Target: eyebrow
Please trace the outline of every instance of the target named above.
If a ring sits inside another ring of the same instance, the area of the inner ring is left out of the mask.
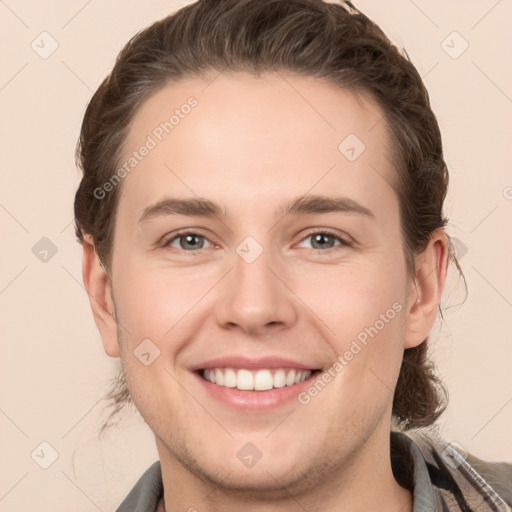
[[[375,220],[375,215],[371,210],[350,198],[340,197],[332,197],[320,195],[311,195],[307,196],[301,196],[293,199],[275,213],[283,217],[294,215],[323,214],[339,212],[358,214]],[[225,210],[218,204],[209,200],[198,198],[179,199],[175,198],[166,198],[145,208],[137,223],[142,224],[153,218],[158,217],[172,215],[199,216],[215,218],[222,218],[227,216]]]

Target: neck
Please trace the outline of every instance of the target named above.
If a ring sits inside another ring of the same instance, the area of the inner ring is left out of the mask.
[[[157,512],[165,512],[164,502],[167,506],[167,512],[178,510],[186,510],[192,512],[262,512],[270,509],[276,512],[294,512],[302,510],[320,509],[324,512],[357,511],[378,510],[382,512],[412,512],[412,493],[398,484],[393,475],[391,467],[389,435],[389,430],[384,439],[368,439],[360,450],[356,451],[338,467],[320,480],[307,475],[290,484],[279,486],[279,480],[270,475],[268,479],[268,486],[252,487],[228,480],[235,473],[232,469],[217,481],[213,481],[200,472],[193,464],[191,469],[185,468],[157,439],[157,445],[161,462],[164,487],[164,497]]]

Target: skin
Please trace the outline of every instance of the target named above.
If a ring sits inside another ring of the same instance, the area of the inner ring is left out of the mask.
[[[447,238],[442,228],[434,232],[425,251],[416,256],[415,275],[407,274],[400,229],[398,198],[393,188],[397,175],[387,151],[390,141],[381,110],[373,103],[321,80],[282,73],[256,76],[241,73],[183,80],[160,90],[147,100],[134,117],[126,144],[126,156],[141,146],[157,125],[192,95],[199,105],[137,165],[122,183],[116,221],[110,277],[100,265],[90,237],[84,246],[83,277],[107,355],[121,358],[132,399],[154,433],[163,473],[165,503],[168,510],[231,511],[369,510],[411,511],[411,493],[397,484],[391,472],[389,437],[393,395],[404,350],[422,343],[433,326],[446,276]],[[359,332],[372,325],[397,301],[403,308],[307,406],[293,400],[271,412],[238,412],[209,397],[188,367],[211,358],[231,354],[251,356],[276,355],[310,363],[313,368],[328,369],[339,354],[344,354]],[[277,211],[294,198],[306,195],[344,196],[372,210],[374,218],[351,212],[318,213],[285,217]],[[200,197],[219,203],[227,215],[221,219],[198,216],[163,215],[138,223],[143,210],[166,197]],[[341,141],[352,132],[366,145],[366,150],[352,163],[337,149]],[[162,353],[147,367],[134,356],[135,348],[148,337]],[[250,265],[235,250],[248,235],[252,236],[264,250]],[[243,466],[236,454],[247,442],[253,443],[263,456],[251,469]],[[195,249],[174,234],[185,227],[200,235]],[[336,234],[319,245],[311,235],[327,229]]]

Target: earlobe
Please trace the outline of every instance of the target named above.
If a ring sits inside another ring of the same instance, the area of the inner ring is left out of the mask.
[[[417,346],[427,339],[436,319],[442,292],[446,278],[448,259],[448,251],[447,236],[443,229],[439,228],[432,233],[429,243],[424,251],[416,257],[415,262],[416,267],[413,285],[408,294],[406,331],[404,348],[411,348]]]
[[[82,245],[83,250],[82,267],[82,272],[84,284],[87,291],[94,319],[100,333],[105,351],[110,357],[119,357],[120,354],[117,336],[117,326],[114,315],[114,306],[110,281],[108,276],[103,268],[96,252],[92,238],[87,234]]]

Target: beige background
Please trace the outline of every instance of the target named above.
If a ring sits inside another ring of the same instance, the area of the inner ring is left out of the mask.
[[[68,0],[40,2],[0,0],[2,60],[0,81],[2,185],[0,189],[0,216],[2,240],[0,287],[1,326],[0,419],[0,510],[13,512],[30,510],[90,512],[113,511],[147,466],[157,458],[151,433],[135,414],[127,414],[119,430],[113,429],[100,441],[97,430],[104,405],[102,398],[116,363],[104,354],[81,282],[81,251],[74,239],[72,201],[80,177],[74,166],[74,149],[86,102],[112,66],[118,51],[134,32],[188,2]],[[438,0],[360,0],[355,3],[381,26],[395,43],[404,46],[425,79],[443,134],[452,181],[446,207],[450,219],[449,232],[458,238],[462,265],[469,284],[469,297],[463,306],[448,309],[434,332],[437,365],[450,390],[451,403],[441,422],[443,435],[483,458],[512,460],[512,381],[511,376],[512,240],[510,229],[512,202],[511,154],[512,104],[511,35],[512,3],[507,0],[452,1]],[[43,236],[51,240],[58,252],[43,263],[31,250]],[[444,305],[461,302],[462,284],[449,282]],[[38,465],[49,461],[51,451],[42,441],[54,447],[59,456],[47,470]],[[58,49],[45,60],[38,54],[51,49],[52,41],[45,31],[58,43]],[[469,46],[459,57],[466,41]]]

